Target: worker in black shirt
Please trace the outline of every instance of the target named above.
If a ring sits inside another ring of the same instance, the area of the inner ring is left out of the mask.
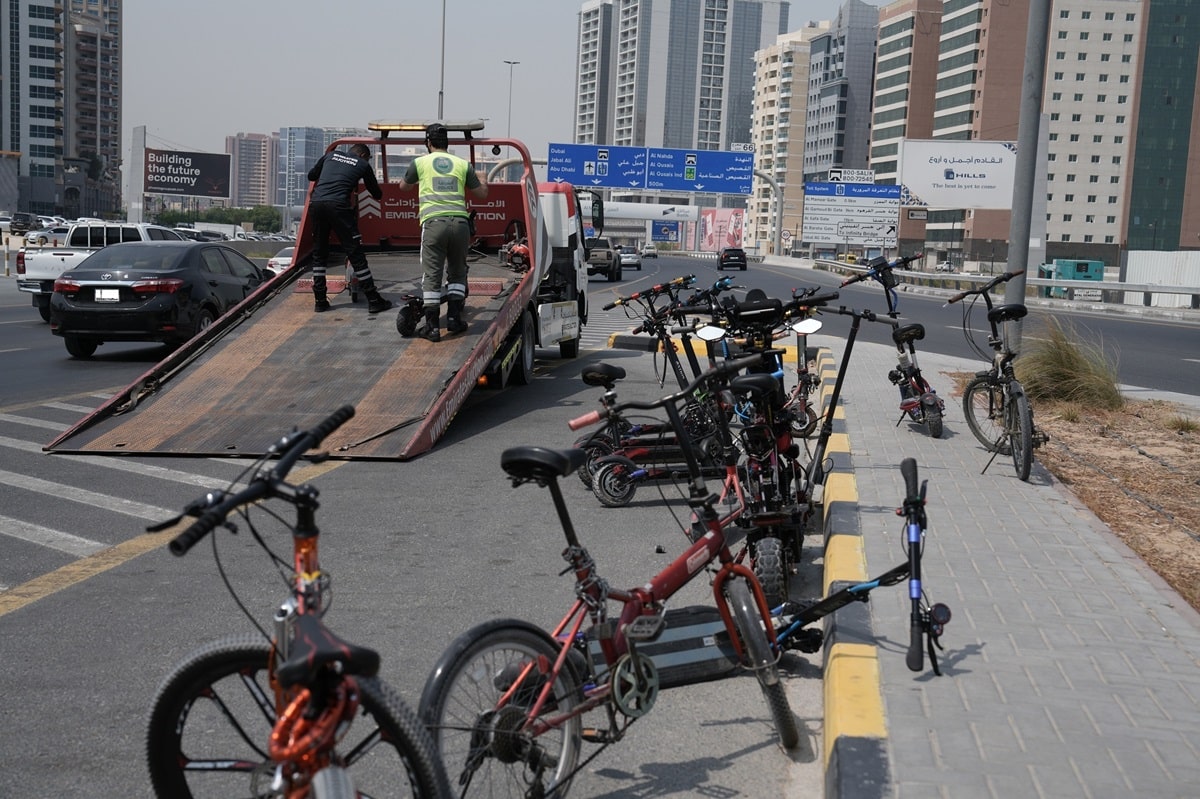
[[[381,200],[382,192],[370,163],[371,151],[365,144],[357,143],[349,148],[351,152],[332,151],[325,154],[309,171],[307,179],[315,183],[310,199],[308,212],[311,216],[314,227],[313,284],[314,312],[324,312],[331,308],[327,298],[326,271],[331,231],[337,235],[362,290],[367,298],[369,313],[378,313],[392,308],[392,303],[378,294],[361,242],[357,221],[356,196],[360,180],[374,199]]]

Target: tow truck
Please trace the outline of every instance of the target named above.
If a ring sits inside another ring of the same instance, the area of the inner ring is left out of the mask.
[[[303,429],[319,422],[333,409],[348,403],[358,408],[355,417],[325,441],[331,458],[409,460],[433,447],[474,389],[527,383],[533,378],[535,347],[557,347],[562,358],[575,358],[588,312],[584,222],[579,194],[566,183],[536,183],[530,152],[518,139],[482,137],[483,121],[442,122],[450,132],[450,146],[479,169],[481,154],[499,155],[506,147],[519,158],[519,180],[490,182],[487,201],[470,203],[474,224],[466,306],[467,332],[434,342],[399,335],[395,311],[372,315],[354,300],[352,279],[338,280],[330,269],[328,282],[333,311],[314,315],[312,293],[312,223],[306,208],[301,219],[291,266],[45,447],[48,451],[258,457],[270,443],[261,431],[278,428],[280,418]],[[373,137],[346,137],[330,143],[328,150],[362,143],[370,147],[384,195],[377,202],[360,186],[358,228],[377,287],[398,305],[421,293],[420,238],[417,198],[397,185],[411,159],[424,151],[424,130],[430,121],[402,122],[370,122]],[[591,204],[591,226],[603,227],[603,204],[597,196]]]

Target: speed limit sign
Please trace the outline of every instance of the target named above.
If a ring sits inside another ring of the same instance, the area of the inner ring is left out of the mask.
[[[792,232],[784,229],[781,233],[781,238],[786,241],[792,237]]]

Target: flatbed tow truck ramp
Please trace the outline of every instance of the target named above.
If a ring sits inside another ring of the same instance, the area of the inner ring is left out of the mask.
[[[53,452],[249,457],[264,454],[281,422],[307,430],[341,405],[354,404],[357,414],[324,442],[333,458],[405,460],[431,449],[476,385],[503,386],[506,382],[527,383],[532,375],[534,346],[559,346],[564,357],[576,356],[586,300],[586,273],[552,248],[539,208],[539,196],[528,151],[516,140],[471,139],[472,129],[459,128],[473,157],[476,146],[508,145],[521,154],[525,167],[521,182],[491,184],[486,219],[478,223],[464,316],[469,330],[436,342],[400,336],[395,320],[405,294],[420,296],[419,230],[414,197],[383,177],[383,202],[360,209],[360,228],[377,289],[397,305],[390,311],[370,315],[331,268],[329,282],[332,311],[314,314],[310,271],[312,244],[306,213],[301,221],[294,264],[44,448]],[[530,264],[510,267],[503,248],[515,229],[529,232]],[[383,152],[396,142],[411,149],[420,139],[391,139],[386,132],[379,138],[352,138],[333,143],[331,148],[361,141]]]

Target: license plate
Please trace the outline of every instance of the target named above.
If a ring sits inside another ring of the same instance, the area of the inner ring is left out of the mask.
[[[120,289],[104,288],[95,290],[95,300],[98,302],[118,302],[120,298]]]

